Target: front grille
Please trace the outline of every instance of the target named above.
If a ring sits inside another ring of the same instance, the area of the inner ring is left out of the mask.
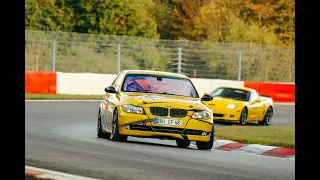
[[[130,125],[130,129],[132,130],[149,131],[161,132],[166,133],[180,134],[191,135],[201,135],[203,131],[198,130],[186,129],[178,128],[166,127],[152,126],[152,129],[151,126],[134,125]]]
[[[167,108],[159,107],[150,107],[150,111],[153,115],[158,116],[168,116],[168,110]],[[170,109],[170,116],[173,117],[177,117],[181,118],[186,116],[187,114],[187,110],[181,109]]]
[[[170,109],[170,116],[173,117],[185,117],[187,114],[187,110],[181,109]]]
[[[217,114],[213,113],[213,117],[223,117],[223,114]]]
[[[167,108],[157,107],[150,107],[150,111],[153,115],[158,116],[168,116],[168,109]]]

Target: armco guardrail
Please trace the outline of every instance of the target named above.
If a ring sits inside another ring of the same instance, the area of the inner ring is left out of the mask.
[[[106,74],[84,73],[65,73],[57,72],[57,94],[68,94],[91,95],[101,95],[105,93],[104,88],[112,83],[116,76],[115,74]],[[204,92],[209,92],[219,86],[225,85],[243,87],[245,82],[241,81],[222,80],[218,79],[199,79],[193,78],[192,81],[196,87],[200,95],[203,95]]]
[[[244,87],[246,87],[254,89],[261,95],[271,96],[275,102],[295,102],[295,84],[285,83],[272,83],[252,82],[244,82]]]
[[[84,73],[41,72],[37,72],[27,71],[26,73],[25,86],[26,93],[47,94],[68,94],[75,95],[73,94],[84,95],[104,95],[104,88],[112,83],[116,76],[116,74],[106,74]],[[264,95],[271,96],[275,102],[295,102],[295,84],[285,83],[269,83],[257,82],[235,81],[230,80],[210,79],[203,79],[191,78],[192,81],[196,87],[200,95],[202,96],[204,92],[209,92],[217,87],[222,86],[227,86],[248,87],[257,90],[259,94]]]
[[[25,74],[25,91],[26,93],[45,94],[55,94],[57,93],[56,84],[57,84],[56,73],[54,72],[40,72],[26,71]]]
[[[116,77],[118,75],[112,74],[106,74],[84,73],[67,73],[57,72],[57,94],[66,94],[93,95],[101,95],[105,93],[104,90],[105,87],[111,84]]]

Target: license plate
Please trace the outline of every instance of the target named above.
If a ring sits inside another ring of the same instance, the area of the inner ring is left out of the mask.
[[[182,120],[178,120],[166,118],[154,118],[154,124],[158,124],[169,125],[177,126],[181,126],[183,125],[183,121]]]

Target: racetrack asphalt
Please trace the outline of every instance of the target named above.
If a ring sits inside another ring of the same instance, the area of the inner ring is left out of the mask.
[[[96,137],[96,123],[99,101],[26,101],[25,128],[25,164],[31,166],[43,168],[61,172],[108,180],[113,179],[119,180],[126,179],[146,179],[150,180],[155,179],[199,179],[203,180],[210,179],[242,180],[247,179],[295,179],[295,160],[280,158],[214,150],[204,151],[198,150],[193,146],[185,149],[177,148],[174,141],[151,139],[146,139],[129,137],[127,142],[116,142],[105,139],[100,139]],[[275,110],[272,125],[290,125],[294,126],[294,105],[275,105]],[[216,123],[216,127],[225,125]]]

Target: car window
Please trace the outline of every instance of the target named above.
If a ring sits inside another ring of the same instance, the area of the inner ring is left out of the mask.
[[[197,92],[195,88],[190,80],[185,78],[180,78],[168,76],[161,76],[146,74],[127,74],[122,86],[121,90],[125,92],[139,92],[148,93],[167,94],[192,97],[198,98],[199,97]]]
[[[213,97],[219,97],[233,99],[243,101],[249,101],[250,92],[247,92],[249,91],[233,88],[221,87],[213,91],[210,95]]]
[[[257,98],[258,99],[259,96],[258,95],[256,92],[257,91],[252,91],[251,94],[250,98],[250,102],[254,102]]]
[[[220,94],[221,94],[221,92],[225,89],[221,88],[218,88],[216,89],[209,94],[212,96],[216,96]]]

